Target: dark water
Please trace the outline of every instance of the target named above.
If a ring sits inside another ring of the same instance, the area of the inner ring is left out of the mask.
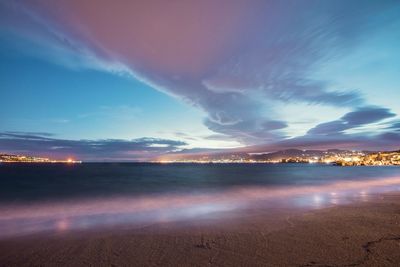
[[[0,238],[42,233],[64,232],[99,227],[125,226],[129,227],[144,224],[162,223],[167,221],[209,219],[226,220],[226,214],[230,214],[229,220],[242,218],[242,213],[249,209],[266,212],[290,208],[309,209],[348,204],[354,201],[368,202],[378,193],[390,191],[400,191],[400,167],[340,167],[325,165],[303,164],[118,164],[96,164],[52,164],[46,165],[0,164]]]
[[[127,196],[169,192],[184,193],[201,191],[222,190],[240,186],[276,186],[299,185],[319,185],[344,180],[362,180],[387,177],[400,176],[400,167],[389,166],[385,167],[340,167],[327,165],[309,164],[163,164],[129,163],[88,163],[84,164],[40,164],[36,165],[26,164],[0,164],[0,201],[44,200],[57,198],[84,197],[96,197],[120,195],[129,195]]]
[[[41,164],[37,165],[23,164],[0,164],[0,201],[29,201],[59,199],[113,196],[131,196],[156,193],[184,193],[225,190],[233,187],[254,186],[263,186],[318,185],[332,183],[336,181],[353,181],[396,176],[400,177],[400,167],[366,167],[340,167],[327,165],[309,164],[159,164],[125,163],[86,163],[82,164]]]

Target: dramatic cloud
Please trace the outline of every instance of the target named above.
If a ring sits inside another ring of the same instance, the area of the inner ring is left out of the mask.
[[[53,47],[61,47],[70,54],[80,54],[89,67],[93,65],[100,69],[124,71],[160,90],[202,110],[207,114],[204,123],[210,130],[249,145],[294,142],[285,132],[288,122],[280,117],[276,104],[305,104],[356,109],[339,119],[318,125],[309,131],[305,141],[312,135],[320,135],[315,142],[334,142],[335,135],[340,134],[347,130],[395,116],[388,109],[369,107],[360,88],[341,88],[332,80],[322,80],[314,74],[331,61],[350,53],[356,47],[388,21],[397,17],[395,13],[380,17],[396,5],[398,1],[312,1],[214,0],[192,1],[115,1],[99,0],[95,2],[87,0],[35,0],[21,4],[11,4],[7,1],[9,9],[16,13],[20,10],[35,22],[35,26],[24,25],[23,35],[35,35],[27,30],[40,31],[35,38],[43,39]],[[105,147],[120,145],[119,141],[103,141]],[[9,24],[18,31],[20,22]],[[333,135],[332,140],[321,135]],[[127,145],[137,145],[134,140]]]
[[[375,15],[390,8],[391,3],[324,1],[248,1],[171,1],[167,4],[163,1],[97,1],[95,6],[91,1],[53,1],[39,0],[27,3],[24,7],[32,16],[41,21],[57,39],[62,39],[81,54],[84,50],[104,62],[117,62],[128,67],[134,75],[152,84],[157,88],[184,100],[204,110],[209,115],[204,124],[215,132],[232,136],[245,143],[261,143],[286,137],[282,132],[276,132],[275,120],[260,109],[264,106],[264,100],[292,101],[339,106],[350,106],[362,103],[362,99],[358,92],[349,88],[337,89],[326,81],[315,80],[311,75],[315,68],[350,49],[373,27],[367,23],[371,14]],[[286,122],[279,122],[281,130]]]
[[[389,109],[373,106],[365,106],[357,109],[344,115],[338,120],[333,121],[320,124],[308,131],[308,133],[302,136],[275,141],[262,145],[249,146],[235,149],[217,150],[197,150],[193,149],[177,151],[161,157],[164,160],[172,160],[181,159],[189,156],[198,155],[229,153],[262,153],[294,148],[301,149],[330,149],[334,148],[341,149],[350,149],[379,151],[383,149],[392,151],[400,149],[400,123],[398,120],[383,123],[383,125],[388,125],[382,132],[358,133],[347,133],[344,131],[374,123],[382,122],[381,121],[396,116]],[[216,139],[222,138],[225,136],[219,135],[208,137]],[[277,121],[275,126],[280,127]]]
[[[1,152],[18,153],[35,153],[35,155],[39,155],[64,159],[69,156],[73,156],[83,160],[96,161],[108,160],[117,161],[148,160],[156,156],[176,150],[181,146],[187,145],[186,143],[179,141],[151,138],[143,138],[131,140],[70,140],[51,138],[50,134],[38,135],[27,133],[4,132],[0,134],[0,144]]]
[[[363,107],[348,113],[338,120],[320,124],[313,128],[308,131],[308,134],[313,135],[329,135],[340,134],[347,130],[365,125],[372,123],[378,122],[384,119],[390,118],[396,116],[396,114],[392,113],[389,109],[385,108],[377,107]]]

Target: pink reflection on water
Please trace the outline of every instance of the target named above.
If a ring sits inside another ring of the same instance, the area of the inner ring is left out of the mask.
[[[354,201],[368,201],[372,194],[382,192],[399,190],[400,176],[391,178],[361,181],[345,181],[322,185],[304,186],[268,187],[239,187],[219,192],[192,194],[169,194],[128,197],[120,197],[97,199],[18,205],[0,205],[0,237],[28,234],[47,231],[64,232],[71,230],[118,224],[150,223],[189,219],[207,216],[216,217],[222,216],[223,212],[243,209],[254,206],[259,207],[266,207],[272,203],[275,207],[297,207],[322,208],[327,206],[344,204]]]
[[[60,232],[63,232],[69,229],[69,223],[68,219],[63,218],[59,220],[58,220],[55,225],[55,229]]]

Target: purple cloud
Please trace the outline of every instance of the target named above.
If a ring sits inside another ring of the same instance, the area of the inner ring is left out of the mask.
[[[52,158],[57,158],[64,159],[69,156],[74,156],[80,159],[90,161],[102,161],[106,160],[117,161],[135,161],[148,160],[156,156],[176,150],[187,144],[181,141],[152,138],[144,138],[129,140],[106,139],[102,140],[74,140],[50,138],[48,134],[44,135],[33,135],[30,133],[20,133],[2,132],[0,135],[0,142],[1,152],[16,153],[25,153],[44,156]]]
[[[371,107],[363,107],[359,108],[354,111],[348,113],[338,120],[333,121],[320,124],[313,128],[308,131],[308,135],[330,135],[339,134],[343,133],[343,131],[369,124],[378,122],[382,120],[396,116],[396,114],[392,113],[388,108],[375,107],[369,106]]]
[[[62,1],[39,0],[13,6],[14,10],[20,8],[46,30],[41,29],[40,38],[78,54],[105,69],[123,65],[133,76],[159,89],[206,112],[204,123],[211,131],[231,137],[247,145],[268,143],[273,144],[288,139],[284,131],[288,123],[274,116],[274,103],[301,103],[339,107],[355,107],[367,105],[360,92],[352,88],[338,88],[332,81],[320,80],[313,73],[330,61],[348,53],[376,28],[382,26],[380,22],[370,23],[371,17],[376,17],[399,3],[388,1],[365,2],[351,1],[250,1],[232,0],[174,1],[166,3],[162,0],[150,1],[122,1],[117,3],[103,0],[96,1],[96,5],[86,0],[68,0]],[[390,114],[382,110],[365,110],[357,109],[354,113],[350,113],[340,119],[319,125],[310,130],[308,134],[333,134],[381,120]]]

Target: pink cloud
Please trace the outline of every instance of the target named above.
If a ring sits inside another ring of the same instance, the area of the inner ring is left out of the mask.
[[[168,77],[177,76],[185,78],[200,78],[208,73],[211,68],[230,57],[244,44],[250,33],[252,27],[260,14],[260,6],[264,5],[263,1],[231,1],[227,0],[185,1],[171,1],[167,3],[161,0],[149,1],[112,1],[98,0],[95,4],[91,1],[56,1],[39,0],[31,4],[33,8],[58,23],[66,29],[78,35],[91,45],[95,45],[135,69],[158,73]]]
[[[79,53],[87,54],[96,61],[106,65],[118,63],[124,66],[137,78],[149,83],[155,88],[174,96],[204,111],[206,115],[204,123],[210,130],[233,138],[246,145],[276,143],[286,138],[284,126],[288,124],[280,118],[273,116],[273,101],[298,102],[320,105],[343,106],[357,108],[365,103],[360,93],[349,89],[337,90],[327,87],[328,81],[320,81],[313,78],[312,73],[321,64],[352,50],[363,36],[371,34],[374,27],[367,23],[370,15],[388,10],[392,4],[371,3],[364,5],[334,1],[319,2],[240,0],[168,1],[157,0],[147,1],[113,1],[99,0],[95,2],[87,0],[35,0],[24,4],[27,10],[58,34],[58,41],[70,46]],[[279,129],[275,127],[276,123],[283,126]]]

